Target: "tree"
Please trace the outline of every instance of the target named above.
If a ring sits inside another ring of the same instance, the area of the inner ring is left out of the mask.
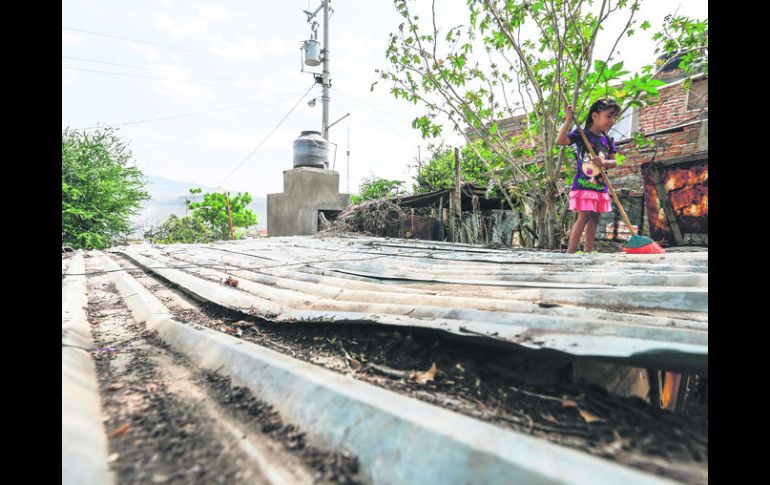
[[[678,67],[688,74],[701,72],[708,76],[708,19],[703,20],[691,19],[687,17],[667,15],[664,19],[663,30],[654,34],[653,39],[657,41],[655,53],[662,53],[667,60],[659,66],[658,70],[666,68],[669,63],[678,62]],[[653,66],[645,66],[649,73]]]
[[[559,248],[566,214],[568,171],[564,168],[565,157],[573,149],[557,147],[554,142],[563,119],[564,95],[575,108],[577,119],[584,119],[588,105],[602,97],[613,97],[626,109],[632,106],[643,107],[656,101],[661,83],[650,70],[631,75],[615,57],[620,39],[634,34],[640,1],[535,0],[531,1],[494,0],[468,0],[469,23],[438,32],[434,0],[432,4],[432,17],[422,21],[411,10],[408,0],[394,0],[394,5],[404,20],[391,36],[386,55],[392,69],[378,70],[381,78],[390,82],[393,96],[425,107],[426,113],[414,120],[413,125],[427,138],[440,136],[444,128],[442,121],[461,134],[478,157],[489,165],[491,155],[502,161],[502,170],[486,170],[491,182],[498,187],[510,206],[521,204],[533,247]],[[623,17],[623,26],[605,59],[594,59],[594,49],[608,19]],[[515,136],[500,129],[500,119],[525,112],[525,127]],[[649,29],[649,22],[644,22],[638,28]]]
[[[362,180],[360,187],[360,194],[351,196],[351,203],[357,204],[367,200],[374,200],[378,199],[396,197],[401,186],[405,182],[397,180],[393,180],[378,178],[373,176]]]
[[[193,216],[208,224],[216,240],[230,240],[230,224],[228,216],[225,194],[216,192],[213,193],[204,193],[202,202],[191,202],[188,206],[193,212]],[[253,200],[251,195],[247,192],[242,193],[238,192],[235,196],[229,196],[229,205],[233,227],[248,227],[258,223],[256,213],[245,207]],[[190,189],[190,193],[194,194],[203,192],[200,188]]]
[[[677,67],[683,70],[688,76],[683,82],[683,89],[688,90],[692,85],[692,75],[702,73],[708,76],[708,19],[700,20],[694,20],[687,17],[667,15],[664,19],[663,30],[654,34],[653,39],[657,41],[655,53],[662,54],[662,59],[657,68],[658,72],[675,63]],[[650,72],[654,66],[645,66],[646,71]]]
[[[130,231],[129,218],[139,210],[141,201],[149,198],[149,194],[143,190],[145,183],[139,169],[129,164],[131,153],[126,144],[115,135],[112,128],[104,127],[89,132],[65,129],[62,134],[62,244],[85,249],[99,249],[109,247],[117,237],[127,235]]]
[[[179,243],[206,243],[214,241],[215,239],[211,226],[199,217],[193,216],[186,216],[180,217],[172,213],[167,220],[156,230],[151,231],[145,234],[145,238],[154,243],[168,244]]]
[[[455,184],[455,158],[453,149],[442,144],[438,146],[429,146],[431,157],[427,163],[418,165],[416,177],[414,177],[413,190],[415,194],[432,192],[445,189],[453,188]],[[477,151],[484,151],[484,147],[478,146],[474,148],[466,145],[461,149],[460,164],[461,178],[463,182],[482,187],[488,187],[491,178],[487,173],[490,167],[496,169],[501,167],[500,159],[495,160],[494,154],[489,154],[489,161],[482,159],[477,155]],[[474,142],[479,146],[479,142]]]

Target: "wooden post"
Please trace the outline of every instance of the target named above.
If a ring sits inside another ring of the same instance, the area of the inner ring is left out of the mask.
[[[660,375],[658,369],[652,369],[648,368],[647,373],[650,390],[650,402],[652,406],[656,409],[661,409],[661,390]]]
[[[668,194],[665,188],[659,170],[653,165],[651,165],[650,174],[655,187],[658,198],[671,228],[676,245],[681,245],[683,241],[683,237],[677,221],[676,216],[672,208],[668,198]]]
[[[448,196],[448,211],[447,215],[449,226],[450,232],[450,236],[448,239],[453,242],[455,242],[456,227],[455,224],[454,212],[455,198],[453,194]]]
[[[679,387],[677,398],[674,409],[674,414],[682,415],[684,412],[688,395],[688,390],[691,378],[691,375],[682,375],[680,382]]]
[[[680,382],[682,378],[682,374],[670,372],[664,372],[664,378],[662,396],[662,402],[661,404],[662,408],[673,412],[677,403],[680,386]]]
[[[454,206],[454,212],[451,216],[456,219],[455,228],[459,230],[459,226],[462,220],[461,216],[462,212],[461,201],[461,190],[460,167],[459,149],[455,147],[454,149],[455,161],[455,190],[454,197],[455,201]],[[456,235],[453,231],[453,241],[457,241]]]
[[[229,222],[231,236],[231,240],[234,240],[234,234],[231,214],[229,202],[229,193],[225,192],[226,204],[227,211]]]

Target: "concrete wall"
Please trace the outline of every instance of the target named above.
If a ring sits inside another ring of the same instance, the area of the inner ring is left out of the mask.
[[[284,172],[284,193],[267,194],[267,224],[268,236],[273,237],[299,235],[312,235],[318,231],[318,210],[343,210],[348,203],[350,195],[339,193],[339,172],[309,167],[299,167]]]

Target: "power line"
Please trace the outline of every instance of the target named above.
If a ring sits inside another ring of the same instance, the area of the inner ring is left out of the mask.
[[[226,180],[242,167],[245,163],[270,137],[280,126],[296,108],[313,88],[315,85],[315,81],[289,111],[257,146],[254,150],[247,155],[245,159],[232,171],[217,184],[219,187]]]
[[[271,107],[283,102],[296,93],[291,93],[293,94],[276,97],[274,102],[269,104],[258,110],[250,112],[244,115],[231,120],[228,120],[209,126],[168,142],[163,143],[137,152],[136,154],[139,155],[167,146],[192,137],[208,130],[215,128],[258,114]]]
[[[67,59],[95,63],[111,65],[136,69],[162,71],[165,69],[161,67],[154,67],[120,63],[116,62],[101,60],[84,58],[71,56],[62,55],[62,59]],[[195,73],[189,73],[188,71],[187,75],[198,77],[214,79],[220,79],[228,81],[232,81],[232,78]]]
[[[373,114],[367,107],[356,101],[352,98],[338,91],[336,92],[343,96],[346,100],[345,104],[349,106],[348,102],[352,104],[362,110],[364,114],[376,122],[383,127],[392,132],[410,144],[415,143],[409,139],[397,130],[391,126],[382,121]]]
[[[227,58],[216,54],[185,48],[170,46],[142,40],[119,36],[72,28],[66,27],[62,27],[62,30],[65,30],[83,33],[110,38],[149,45],[175,50],[183,51],[203,55],[217,57],[225,59]]]
[[[198,81],[194,81],[178,79],[166,78],[154,76],[148,76],[110,71],[97,70],[70,66],[62,66],[63,69],[67,69],[83,71],[116,75],[121,76],[142,78],[175,82],[221,87],[225,87],[233,89],[242,89],[252,91],[259,90],[262,88],[251,88],[240,86],[229,85],[213,83],[207,83]]]
[[[400,121],[403,121],[402,117],[396,114],[389,111],[383,109],[375,105],[369,101],[362,98],[357,97],[347,93],[344,93],[335,87],[330,88],[337,93],[350,99],[355,100],[367,106],[390,116]]]
[[[273,100],[276,98],[270,98],[237,105],[213,109],[191,113],[151,119],[118,123],[106,123],[103,125],[92,126],[79,129],[82,130],[96,129],[102,126],[113,126],[111,127],[139,124],[176,119],[188,117],[220,111],[225,111],[261,103],[265,101]]]

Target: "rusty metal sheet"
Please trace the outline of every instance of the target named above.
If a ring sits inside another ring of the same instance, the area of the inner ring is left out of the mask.
[[[290,237],[228,242],[206,245],[145,245],[120,248],[120,252],[202,298],[275,322],[364,323],[418,327],[486,340],[499,345],[517,345],[539,349],[549,349],[581,356],[627,359],[632,363],[672,368],[681,367],[707,373],[708,343],[708,254],[704,251],[649,255],[603,254],[578,256],[546,251],[516,251],[436,242],[374,238],[341,238]],[[220,285],[227,274],[240,280],[237,289]]]
[[[643,171],[646,209],[650,226],[650,235],[654,240],[666,242],[675,242],[670,221],[666,214],[666,204],[668,205],[678,227],[682,234],[708,234],[708,159],[659,167],[647,164]],[[660,200],[660,189],[656,190],[655,183],[655,175],[653,171],[657,172],[666,200]]]

